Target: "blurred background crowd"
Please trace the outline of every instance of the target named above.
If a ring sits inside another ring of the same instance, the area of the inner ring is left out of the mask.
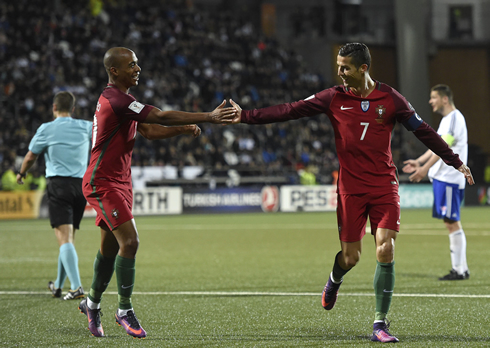
[[[90,7],[84,2],[56,2],[56,6],[47,6],[44,1],[21,0],[0,3],[0,58],[3,68],[0,74],[2,91],[0,159],[2,173],[10,169],[14,172],[27,151],[30,140],[41,123],[52,120],[52,97],[60,90],[69,90],[78,98],[74,117],[91,120],[97,100],[108,79],[101,60],[106,50],[113,46],[125,46],[135,51],[142,69],[139,86],[130,91],[140,102],[154,105],[164,110],[211,111],[224,99],[232,98],[245,109],[301,100],[331,85],[321,75],[308,71],[300,55],[261,35],[250,19],[254,13],[242,13],[238,16],[230,10],[217,12],[205,10],[181,1],[167,1],[154,6],[152,1],[129,2],[124,5],[106,3],[102,12],[95,6]],[[307,167],[316,174],[319,182],[332,183],[331,174],[337,167],[332,127],[324,114],[310,119],[258,127],[202,125],[202,135],[197,139],[183,136],[168,140],[152,141],[139,137],[133,153],[133,166],[201,166],[208,172],[234,168],[244,175],[261,173],[266,174],[291,172],[291,181],[297,180],[297,171]],[[41,162],[34,175],[43,174]]]
[[[3,189],[11,189],[12,178],[28,149],[29,142],[39,125],[52,120],[52,100],[55,93],[62,90],[72,91],[78,99],[73,117],[91,120],[99,96],[108,81],[102,62],[105,51],[112,46],[125,46],[135,51],[142,69],[139,86],[130,91],[140,102],[154,105],[164,110],[211,111],[225,99],[233,98],[245,109],[256,108],[303,99],[336,83],[325,79],[322,74],[309,70],[301,55],[270,37],[265,37],[257,23],[257,13],[227,8],[209,8],[186,1],[114,1],[18,0],[0,2],[0,103],[0,160]],[[319,115],[311,118],[264,126],[234,126],[202,125],[202,134],[197,140],[189,136],[182,136],[167,140],[149,141],[139,136],[134,149],[132,166],[173,166],[180,169],[187,166],[202,167],[201,175],[215,175],[233,168],[241,175],[287,175],[289,183],[335,183],[338,166],[335,150],[333,130],[326,115]],[[403,153],[411,150],[402,147],[399,138],[394,135],[393,152],[398,166]],[[41,159],[32,173],[34,178],[42,176],[45,170]]]

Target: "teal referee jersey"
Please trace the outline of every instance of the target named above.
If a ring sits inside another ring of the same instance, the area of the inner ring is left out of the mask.
[[[91,146],[92,128],[92,122],[68,117],[59,117],[52,121],[41,125],[36,132],[29,145],[29,150],[34,154],[38,155],[44,152],[47,178],[57,176],[82,178],[86,170],[88,163],[88,158]]]

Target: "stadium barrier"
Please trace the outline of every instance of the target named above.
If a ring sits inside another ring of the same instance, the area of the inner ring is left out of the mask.
[[[336,209],[337,201],[336,186],[328,185],[310,185],[301,186],[296,185],[292,186],[282,186],[280,190],[280,210],[283,212],[289,212],[304,211],[308,212],[327,211],[335,211]]]
[[[176,186],[150,187],[134,189],[133,215],[154,215],[204,213],[273,212],[310,212],[335,211],[337,203],[336,186],[328,185],[315,185],[311,186],[303,185],[254,185],[246,186],[207,188],[195,188],[187,186],[182,187]],[[44,218],[48,217],[47,201],[42,192],[36,191],[21,191],[19,192],[0,192],[0,219],[23,219]],[[431,208],[433,200],[431,184],[400,184],[401,208]],[[467,205],[490,204],[490,187],[467,188]],[[95,217],[95,211],[88,205],[83,217]]]
[[[400,184],[399,187],[400,202],[401,208],[427,208],[432,207],[433,203],[433,192],[431,184]]]
[[[182,198],[182,187],[154,187],[156,188],[133,189],[133,215],[137,216],[140,215],[168,215],[172,214],[175,215],[183,213]],[[84,215],[84,217],[95,217],[97,212],[87,204]]]
[[[38,218],[41,202],[44,192],[40,191],[0,191],[0,219],[31,219]]]
[[[276,212],[279,208],[279,190],[277,186],[265,186],[261,187],[243,187],[219,188],[212,190],[208,188],[199,189],[185,188],[183,194],[183,207],[184,213],[214,213],[247,212]]]
[[[133,189],[134,196],[133,215],[177,214],[214,213],[278,212],[309,212],[336,211],[337,200],[336,186],[328,185],[285,185],[247,186],[208,188],[193,188],[186,185],[182,188],[170,186],[139,189]],[[427,208],[433,205],[432,186],[428,184],[420,184],[416,185],[400,185],[401,204],[402,208]],[[85,216],[93,216],[93,212],[88,211]]]

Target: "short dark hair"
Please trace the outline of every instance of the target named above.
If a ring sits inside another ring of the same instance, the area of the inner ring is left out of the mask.
[[[66,91],[61,91],[63,92],[58,92],[54,97],[53,102],[57,107],[57,111],[62,112],[66,112],[71,113],[73,110],[75,103],[76,99],[74,95],[70,92]]]
[[[344,57],[352,57],[352,62],[357,69],[363,64],[367,65],[369,70],[371,63],[371,56],[368,48],[365,44],[361,43],[348,43],[340,47],[338,55]]]
[[[452,91],[449,86],[448,86],[444,84],[438,84],[431,88],[431,91],[436,91],[441,97],[446,96],[448,97],[448,101],[452,104],[454,103],[453,99],[453,95]]]

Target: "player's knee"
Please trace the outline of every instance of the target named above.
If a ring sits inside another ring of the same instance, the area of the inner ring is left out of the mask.
[[[131,256],[135,255],[138,249],[139,245],[139,239],[137,238],[128,238],[120,245],[121,253],[125,255]]]
[[[360,259],[360,253],[352,255],[344,255],[343,259],[344,261],[344,265],[345,269],[350,269],[355,266],[356,266]]]
[[[394,251],[394,246],[392,242],[388,241],[383,243],[377,247],[377,257],[378,261],[383,262],[391,262],[393,261]]]

